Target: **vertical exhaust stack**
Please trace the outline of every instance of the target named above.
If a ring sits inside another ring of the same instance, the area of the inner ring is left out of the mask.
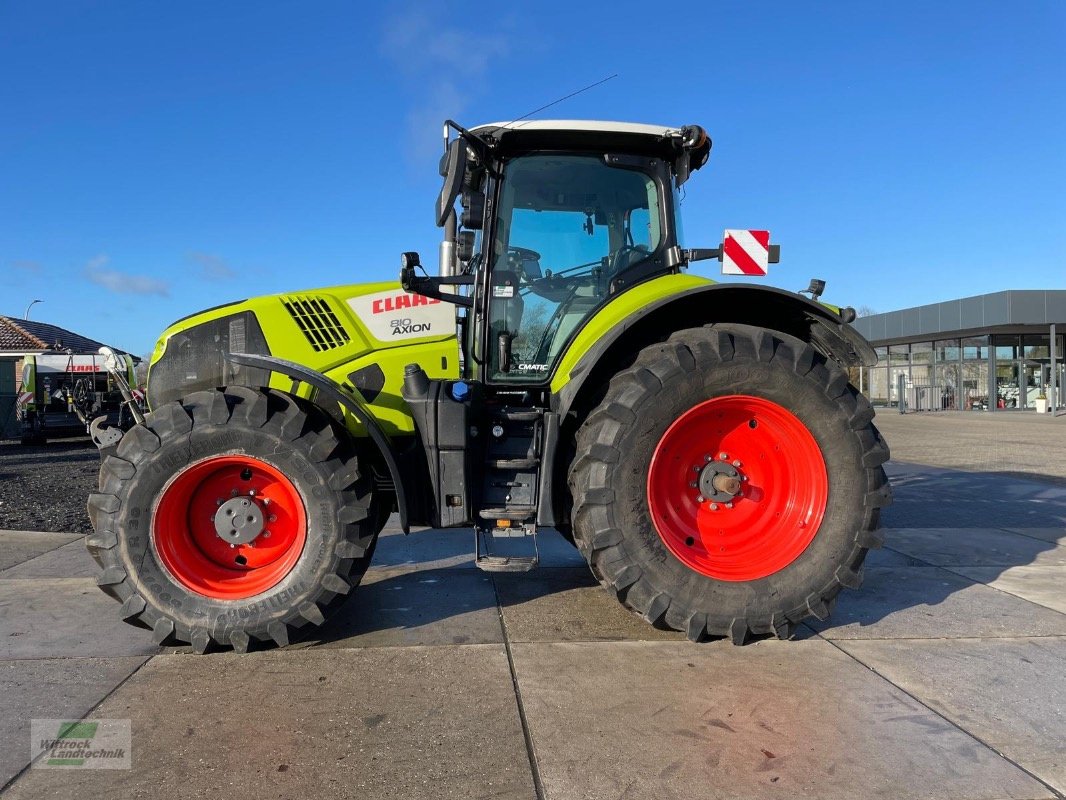
[[[444,238],[440,245],[439,252],[439,274],[442,278],[457,275],[456,252],[457,219],[454,208],[450,213],[444,225]],[[454,287],[446,287],[453,291]]]
[[[449,213],[444,225],[444,237],[439,249],[439,276],[444,277],[456,275],[456,252],[457,218],[453,207]],[[447,154],[449,143],[449,127],[446,122],[443,126],[443,138],[445,155]]]

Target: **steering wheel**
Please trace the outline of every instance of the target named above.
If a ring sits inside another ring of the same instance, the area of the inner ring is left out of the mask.
[[[526,276],[522,266],[525,261],[534,261],[539,263],[541,254],[531,249],[517,246],[509,246],[506,253],[509,268],[516,272],[521,276]],[[526,280],[534,280],[534,277],[526,277]]]
[[[647,257],[650,251],[645,245],[622,245],[612,254],[611,263],[611,274],[616,274],[637,261],[642,260]],[[635,253],[640,255],[637,259],[631,260],[630,255]]]

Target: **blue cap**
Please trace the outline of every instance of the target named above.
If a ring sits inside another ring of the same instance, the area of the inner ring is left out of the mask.
[[[451,385],[450,393],[451,392],[452,399],[458,402],[464,402],[470,395],[470,387],[465,381],[457,381]]]

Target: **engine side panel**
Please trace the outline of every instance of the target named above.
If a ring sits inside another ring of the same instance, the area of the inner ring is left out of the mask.
[[[148,384],[148,403],[154,407],[199,389],[232,384],[273,387],[290,392],[291,382],[282,376],[225,361],[224,352],[240,352],[268,355],[292,361],[326,375],[348,389],[361,385],[368,408],[388,435],[413,433],[414,425],[400,392],[405,365],[416,362],[433,378],[457,378],[459,367],[454,305],[404,292],[397,283],[375,283],[261,297],[212,309],[179,321],[162,333],[153,353]],[[358,436],[366,433],[353,417],[348,425]],[[364,380],[380,374],[380,380]]]

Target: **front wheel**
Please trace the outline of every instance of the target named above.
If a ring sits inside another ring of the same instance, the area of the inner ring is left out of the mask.
[[[213,643],[243,651],[255,640],[285,645],[296,630],[321,624],[359,581],[369,564],[377,531],[368,514],[371,496],[369,471],[363,471],[349,437],[321,408],[281,392],[234,387],[197,393],[153,411],[144,424],[132,427],[102,464],[98,492],[89,497],[89,512],[95,531],[86,541],[90,552],[104,570],[97,583],[122,605],[122,617],[132,624],[152,629],[158,642],[189,642],[200,653]]]
[[[795,624],[810,616],[826,619],[841,588],[859,586],[867,548],[879,546],[879,510],[891,499],[883,467],[889,453],[873,423],[873,408],[848,382],[846,374],[804,342],[781,333],[741,325],[723,324],[679,331],[666,342],[645,348],[630,367],[613,377],[605,397],[580,428],[569,481],[574,500],[572,520],[575,541],[601,583],[615,592],[625,605],[655,625],[683,631],[693,640],[724,635],[741,644],[754,634],[792,635]]]

